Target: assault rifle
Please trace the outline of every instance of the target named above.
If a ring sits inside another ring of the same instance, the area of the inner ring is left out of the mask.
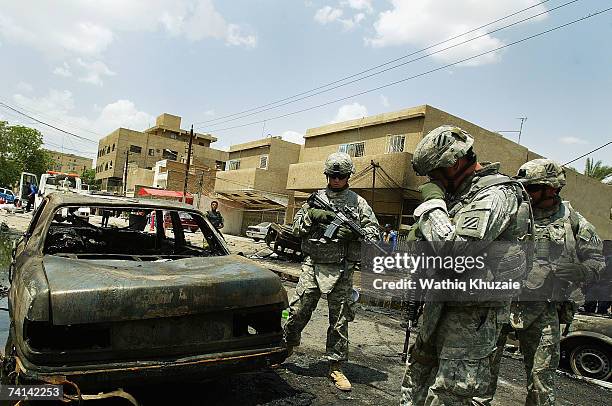
[[[334,206],[324,199],[316,192],[311,194],[307,201],[310,207],[326,210],[334,213],[335,217],[331,223],[326,228],[323,235],[324,238],[331,239],[335,237],[337,232],[341,226],[347,227],[359,236],[358,240],[370,243],[383,254],[387,254],[386,250],[378,244],[378,242],[370,237],[363,229],[355,218],[356,216],[354,212],[347,206],[340,208]]]
[[[421,295],[422,293],[420,289],[409,289],[407,294],[403,315],[404,316],[401,325],[406,328],[404,345],[403,346],[403,350],[401,354],[401,358],[402,362],[406,362],[409,346],[410,337],[412,330],[416,327],[423,308],[423,303],[421,300]],[[419,283],[417,278],[416,287],[419,287]]]

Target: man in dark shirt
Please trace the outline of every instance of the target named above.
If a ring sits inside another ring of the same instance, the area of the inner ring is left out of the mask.
[[[211,210],[207,211],[206,214],[207,218],[216,229],[219,230],[224,227],[224,222],[222,214],[218,211],[218,200],[217,202],[216,200],[211,202]]]

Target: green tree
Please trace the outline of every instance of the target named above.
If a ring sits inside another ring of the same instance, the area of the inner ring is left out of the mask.
[[[89,185],[91,190],[98,190],[101,183],[101,180],[96,180],[95,177],[96,174],[95,169],[85,169],[81,175],[82,182]]]
[[[12,126],[5,122],[0,120],[0,164],[0,185],[11,187],[19,181],[21,172],[30,172],[39,176],[46,171],[51,163],[50,155],[42,148],[43,142],[42,134],[38,130],[20,125]]]
[[[587,158],[584,173],[584,175],[588,176],[596,179],[602,181],[612,175],[612,166],[603,165],[601,161],[594,162],[591,158]]]

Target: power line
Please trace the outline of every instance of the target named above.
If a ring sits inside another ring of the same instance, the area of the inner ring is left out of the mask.
[[[560,8],[579,1],[580,0],[572,0],[568,2],[551,9],[526,18],[510,24],[463,41],[428,54],[407,61],[350,81],[311,94],[270,107],[237,117],[215,123],[210,125],[217,125],[238,120],[244,118],[259,114],[263,112],[276,109],[283,106],[295,103],[299,101],[307,99],[363,80],[406,65],[432,56],[446,51],[476,40],[494,33],[546,14]]]
[[[479,54],[456,61],[415,75],[360,92],[303,109],[268,118],[261,120],[239,125],[223,128],[206,130],[209,132],[217,132],[240,128],[262,123],[268,121],[279,119],[319,108],[359,96],[370,93],[408,81],[420,77],[469,61],[480,57],[518,44],[548,34],[552,32],[610,11],[611,7],[590,14],[572,21],[509,43]]]
[[[41,124],[61,132],[74,137],[81,140],[86,141],[93,143],[97,145],[99,142],[85,137],[83,137],[50,124],[40,120],[9,105],[1,101],[0,100],[0,105],[17,113]]]
[[[215,125],[220,124],[219,120],[237,116],[290,100],[342,82],[391,64],[449,42],[482,29],[531,9],[542,5],[551,0],[545,0],[483,25],[472,29],[447,39],[430,45],[421,49],[364,70],[359,72],[333,81],[306,91],[278,100],[239,112],[195,123],[196,124],[203,124],[217,122]],[[534,18],[578,1],[580,0],[574,0],[543,12],[501,28],[491,31],[455,45],[425,56],[426,57],[479,38]],[[362,78],[358,79],[359,80],[388,71],[423,58],[423,57],[392,67]],[[352,81],[325,91],[329,91],[356,82]],[[307,97],[311,97],[324,92],[320,92]],[[276,108],[290,103],[286,103],[272,108]],[[271,109],[266,109],[259,112],[262,112]],[[259,113],[256,112],[247,116]]]
[[[25,107],[15,102],[12,103],[20,109],[25,111],[31,114],[36,114],[50,121],[54,121],[76,129],[100,136],[104,136],[104,134],[81,127],[75,124],[68,121],[64,120],[48,115],[48,114],[32,108],[30,107]]]
[[[606,143],[582,155],[574,159],[563,164],[562,166],[565,166],[576,161],[580,159],[609,145],[612,144],[612,140],[611,140]]]

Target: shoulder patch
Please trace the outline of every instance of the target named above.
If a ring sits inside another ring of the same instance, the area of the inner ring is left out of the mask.
[[[460,210],[454,218],[456,230],[456,233],[460,235],[472,237],[480,239],[484,238],[491,213],[492,201],[488,200],[483,200],[470,203]]]

